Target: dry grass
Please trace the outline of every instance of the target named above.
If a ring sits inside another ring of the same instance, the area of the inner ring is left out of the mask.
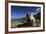
[[[24,23],[22,22],[16,21],[12,21],[14,22],[11,22],[11,26],[12,28],[16,28],[18,24],[19,25]],[[40,20],[36,20],[35,23],[38,25],[40,25]]]

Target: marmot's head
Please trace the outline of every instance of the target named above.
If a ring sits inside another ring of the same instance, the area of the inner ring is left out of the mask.
[[[28,12],[28,16],[33,16],[32,12]]]

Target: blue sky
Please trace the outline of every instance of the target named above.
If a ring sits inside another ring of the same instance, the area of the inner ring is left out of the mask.
[[[30,6],[32,7],[26,6],[11,6],[11,17],[12,19],[16,19],[25,17],[26,13],[28,12],[32,12],[34,14],[38,14],[36,13],[40,12],[40,7],[36,7]]]

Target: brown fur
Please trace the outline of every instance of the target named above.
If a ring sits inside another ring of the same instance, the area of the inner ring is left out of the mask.
[[[28,13],[27,12],[26,17],[27,23],[29,23],[33,25],[35,24],[35,18],[34,17],[31,19],[30,20],[31,16],[30,18]],[[34,18],[34,19],[33,20],[33,18]]]

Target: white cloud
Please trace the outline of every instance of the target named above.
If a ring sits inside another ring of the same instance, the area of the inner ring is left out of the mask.
[[[40,10],[39,12],[40,8],[37,8],[35,13],[31,13],[34,15],[40,12]]]

